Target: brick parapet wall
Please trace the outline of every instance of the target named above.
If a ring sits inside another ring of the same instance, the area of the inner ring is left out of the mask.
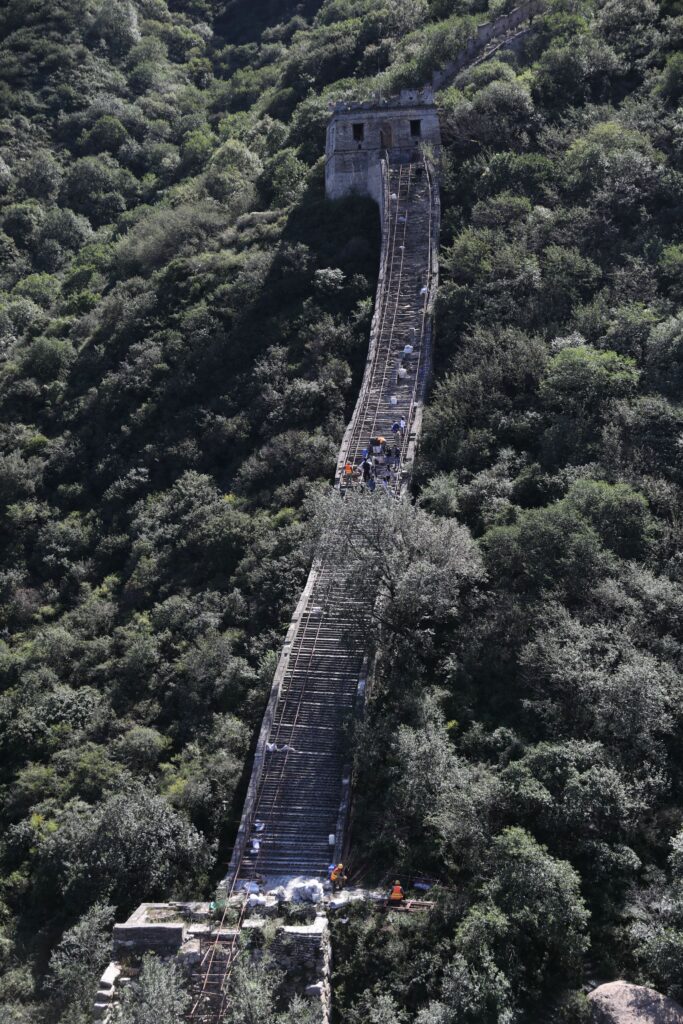
[[[526,0],[506,14],[502,15],[494,21],[477,26],[476,34],[468,41],[467,45],[456,54],[451,61],[432,75],[431,85],[434,91],[442,89],[451,83],[459,71],[476,60],[493,40],[510,34],[545,9],[545,0]]]

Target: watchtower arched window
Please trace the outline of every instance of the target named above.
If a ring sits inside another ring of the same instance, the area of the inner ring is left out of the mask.
[[[411,137],[415,138],[419,138],[421,135],[421,119],[415,119],[410,121],[410,131]]]
[[[352,125],[353,133],[353,140],[356,142],[362,142],[364,139],[364,123],[355,123]]]

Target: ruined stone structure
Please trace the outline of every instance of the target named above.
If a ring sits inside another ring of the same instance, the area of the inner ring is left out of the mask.
[[[329,1024],[331,1017],[331,951],[327,916],[310,908],[310,922],[288,925],[280,915],[278,905],[272,901],[270,905],[241,920],[239,926],[220,923],[211,904],[201,902],[143,903],[125,923],[114,926],[113,958],[101,977],[93,1011],[95,1024],[109,1024],[123,989],[139,976],[142,955],[150,951],[162,959],[175,961],[185,976],[190,989],[196,999],[197,981],[207,989],[208,1018],[202,1011],[190,1017],[198,1021],[211,1020],[216,1002],[208,998],[217,995],[223,1002],[222,983],[226,973],[226,962],[240,950],[246,951],[254,958],[267,954],[276,968],[283,972],[285,997],[290,998],[296,993],[302,994],[319,1006],[322,1024]],[[219,952],[212,958],[213,972],[208,975],[200,969],[208,952],[217,947]],[[233,909],[237,915],[239,901],[235,899]]]
[[[382,211],[383,204],[381,165],[383,160],[391,163],[416,161],[425,144],[430,150],[434,162],[438,161],[441,143],[439,123],[431,87],[423,90],[405,90],[397,97],[354,104],[339,103],[334,106],[327,132],[325,176],[327,198],[336,199],[352,194],[367,195],[376,201]]]

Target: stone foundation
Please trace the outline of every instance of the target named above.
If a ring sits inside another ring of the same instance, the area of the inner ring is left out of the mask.
[[[331,1024],[331,947],[328,923],[325,915],[318,915],[311,925],[282,926],[278,930],[270,951],[277,966],[285,972],[288,997],[301,993],[320,1006],[323,1024]]]
[[[125,923],[114,926],[112,960],[101,977],[92,1013],[94,1024],[109,1024],[123,987],[138,976],[140,961],[144,954],[152,952],[167,959],[174,959],[189,978],[200,963],[206,947],[218,940],[222,948],[229,949],[238,936],[241,945],[254,951],[253,956],[263,955],[264,943],[255,933],[275,926],[275,936],[266,948],[285,978],[283,992],[288,1000],[298,993],[319,1005],[323,1024],[331,1023],[331,947],[327,915],[308,908],[315,919],[310,923],[286,925],[283,918],[274,917],[279,905],[274,901],[269,907],[258,908],[262,916],[243,919],[240,928],[221,927],[208,903],[142,904]],[[240,897],[234,900],[236,911],[241,902]]]

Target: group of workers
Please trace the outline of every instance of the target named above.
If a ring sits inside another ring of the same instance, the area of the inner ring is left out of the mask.
[[[372,437],[367,448],[362,449],[360,462],[356,467],[349,459],[345,463],[342,475],[342,491],[351,486],[358,485],[373,493],[378,484],[387,489],[397,483],[400,470],[402,448],[407,427],[406,418],[402,416],[392,423],[391,430],[393,443],[389,443],[385,437],[378,435]],[[400,384],[408,375],[418,355],[415,346],[417,339],[417,328],[411,327],[409,331],[410,342],[405,344],[396,371],[396,384]],[[391,402],[396,405],[397,398],[392,395]]]
[[[406,420],[402,417],[393,423],[391,429],[395,444],[390,443],[382,434],[372,437],[367,447],[361,450],[361,460],[356,468],[348,459],[344,466],[342,484],[346,486],[358,484],[373,492],[378,484],[386,488],[393,487],[398,481],[401,462],[401,449],[406,428]]]
[[[348,880],[348,876],[345,872],[343,862],[336,864],[331,864],[329,870],[329,879],[334,893],[340,891]],[[398,906],[405,900],[405,892],[399,880],[395,880],[387,899],[388,905],[393,906]]]

